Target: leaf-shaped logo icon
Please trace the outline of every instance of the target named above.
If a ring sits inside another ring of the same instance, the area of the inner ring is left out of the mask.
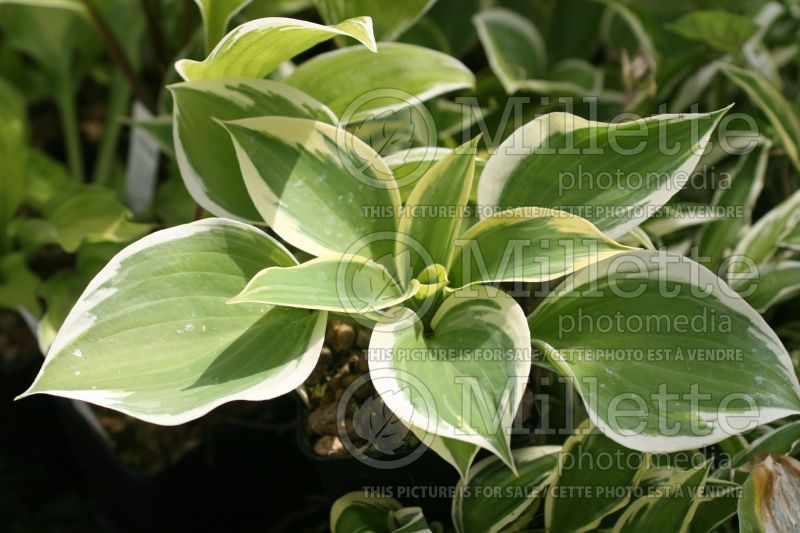
[[[348,304],[354,307],[359,308],[360,312],[364,312],[375,311],[367,302],[378,300],[386,297],[384,295],[393,293],[395,289],[396,283],[388,271],[384,271],[382,276],[379,278],[373,275],[359,275],[362,271],[374,272],[374,266],[370,265],[357,263],[348,269],[346,282],[349,286],[345,292],[348,297]],[[393,256],[389,256],[377,260],[389,262],[393,260]]]
[[[355,412],[353,416],[354,431],[358,436],[367,441],[367,446],[372,446],[384,454],[394,455],[395,451],[402,447],[409,430],[387,406],[380,397],[376,398],[370,395]]]
[[[397,111],[386,111],[372,114],[367,120],[351,127],[352,133],[368,143],[376,152],[382,156],[397,152],[409,150],[413,145],[415,126],[413,113],[407,109]]]

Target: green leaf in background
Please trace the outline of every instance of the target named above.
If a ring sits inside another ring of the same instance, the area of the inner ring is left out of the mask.
[[[530,339],[522,310],[512,298],[499,290],[482,286],[453,291],[435,313],[430,324],[431,332],[427,333],[417,315],[409,309],[399,309],[395,320],[377,324],[371,338],[369,353],[369,365],[373,384],[390,409],[407,425],[420,428],[429,433],[474,444],[490,450],[513,468],[508,431],[522,397],[530,368]],[[471,399],[467,405],[462,393]],[[487,354],[495,355],[487,361]]]
[[[800,261],[785,260],[775,264],[770,264],[760,267],[757,278],[735,284],[736,288],[757,311],[763,313],[773,306],[786,301],[800,293]]]
[[[283,16],[296,14],[304,10],[313,8],[313,0],[254,0],[249,4],[245,10],[245,15],[249,18],[261,18],[271,16]]]
[[[0,78],[0,253],[5,252],[7,246],[8,224],[24,200],[26,185],[28,152],[25,102],[21,94],[11,85],[4,80]]]
[[[458,239],[449,277],[451,287],[460,287],[474,283],[509,281],[541,282],[557,278],[601,260],[631,249],[608,238],[588,221],[561,211],[532,207],[503,211],[482,220],[470,228]]]
[[[404,250],[413,251],[415,245],[425,249],[434,264],[440,264],[447,268],[453,255],[455,239],[460,229],[466,210],[475,172],[475,153],[479,138],[475,138],[436,163],[416,184],[405,204],[407,211],[401,219],[399,225],[400,238],[397,243],[397,255],[400,256]],[[410,272],[399,272],[398,278],[403,281],[417,276],[430,265],[424,264],[424,259],[420,254],[410,253]],[[435,208],[436,213],[425,209]],[[412,246],[403,239],[410,239]]]
[[[599,41],[598,29],[605,7],[602,3],[591,0],[561,0],[552,4],[539,4],[545,9],[551,8],[547,23],[542,22],[541,26],[546,37],[547,47],[551,56],[557,59],[582,58],[587,60],[592,59],[598,47]],[[529,16],[538,24],[540,19],[545,18],[534,13]]]
[[[45,393],[92,402],[156,424],[175,425],[200,417],[218,405],[234,400],[264,400],[284,394],[300,385],[315,366],[323,341],[327,314],[265,305],[227,305],[227,300],[242,290],[248,280],[266,265],[289,266],[297,263],[280,244],[255,228],[225,219],[209,219],[157,232],[124,249],[93,279],[63,324],[32,387],[22,396]]]
[[[795,450],[800,442],[800,420],[797,420],[771,430],[767,433],[755,440],[745,449],[736,454],[732,459],[731,466],[735,468],[742,466],[755,457],[761,454],[784,455],[791,455]]]
[[[730,208],[741,211],[728,217],[710,222],[704,226],[699,235],[698,253],[710,270],[716,272],[722,261],[737,244],[743,231],[750,225],[752,213],[757,199],[764,185],[764,179],[771,142],[765,139],[758,147],[749,153],[739,157],[729,172],[730,178],[715,191],[712,205],[721,208]]]
[[[281,116],[311,119],[335,124],[336,118],[328,108],[300,91],[281,83],[268,80],[226,79],[174,84],[169,87],[175,102],[173,134],[176,153],[181,175],[187,188],[198,203],[214,215],[254,222],[262,220],[250,197],[240,172],[234,148],[226,129],[217,122],[259,116]]]
[[[797,510],[800,506],[800,462],[789,456],[779,456],[768,455],[755,465],[743,488],[738,507],[738,516],[741,533],[780,533],[797,530],[798,524]]]
[[[545,352],[564,376],[572,377],[593,422],[609,437],[627,447],[640,451],[669,452],[702,447],[763,424],[800,412],[800,387],[787,351],[762,317],[718,277],[688,258],[657,251],[638,251],[619,255],[568,277],[528,318],[535,346]],[[578,298],[588,292],[592,297]]]
[[[282,63],[307,50],[317,44],[339,35],[352,37],[374,52],[377,48],[372,32],[372,23],[369,17],[357,17],[329,27],[301,20],[282,18],[267,18],[254,20],[240,25],[225,36],[202,62],[185,59],[179,60],[174,67],[185,81],[238,77],[263,78]]]
[[[95,186],[83,186],[75,189],[54,199],[46,220],[53,225],[57,233],[59,243],[66,252],[75,252],[83,242],[129,242],[148,233],[153,226],[131,221],[131,212],[122,204],[113,190]]]
[[[700,496],[706,484],[709,463],[698,468],[690,470],[677,471],[669,480],[665,481],[659,491],[652,495],[648,495],[638,499],[626,509],[613,528],[613,533],[633,533],[647,531],[687,531],[687,530],[700,502]]]
[[[531,91],[540,93],[583,94],[599,92],[602,81],[602,73],[590,64],[580,59],[572,59],[548,68],[544,40],[534,25],[527,19],[509,10],[501,8],[491,8],[482,11],[474,17],[473,21],[493,72],[498,78],[508,94],[513,94],[521,90]]]
[[[11,253],[0,258],[0,307],[15,310],[24,310],[37,318],[41,313],[41,308],[37,296],[37,292],[42,280],[27,266],[25,255],[21,253]]]
[[[209,54],[226,32],[228,25],[234,16],[253,0],[195,0],[203,20],[206,54]]]
[[[745,92],[755,104],[766,116],[778,135],[778,140],[796,169],[800,170],[800,118],[796,109],[770,82],[759,73],[728,64],[723,64],[721,68],[722,72]]]
[[[37,63],[52,76],[58,78],[69,72],[72,66],[73,54],[79,31],[87,29],[88,15],[82,4],[76,1],[49,1],[0,0],[0,11],[9,17],[6,25],[8,44],[12,47],[23,51],[36,59]]]
[[[257,208],[268,225],[287,242],[309,253],[319,256],[356,253],[377,260],[393,255],[395,236],[400,203],[400,196],[390,170],[374,150],[344,130],[317,121],[282,117],[263,117],[224,123],[234,141],[244,181]],[[363,242],[363,253],[359,253],[358,242]]]
[[[664,205],[689,179],[713,131],[727,109],[711,113],[686,115],[661,115],[639,120],[613,124],[593,122],[567,113],[551,113],[538,118],[519,128],[497,148],[482,172],[478,190],[478,202],[482,213],[516,207],[537,206],[561,209],[581,216],[612,237],[619,237],[651,216],[655,209]],[[671,155],[663,154],[664,139],[669,139]]]
[[[315,4],[323,19],[328,24],[335,24],[349,18],[365,15],[369,16],[373,22],[375,36],[377,41],[391,41],[397,39],[403,32],[414,24],[434,4],[436,0],[404,0],[400,2],[386,2],[382,0],[315,0]]]
[[[165,225],[170,227],[194,221],[197,208],[197,204],[188,192],[180,175],[177,165],[173,160],[168,178],[159,183],[157,189],[153,207],[156,218],[162,221]]]
[[[550,531],[587,531],[596,529],[604,517],[626,506],[631,499],[633,490],[650,462],[647,456],[624,448],[604,435],[586,421],[576,430],[577,434],[567,439],[559,458],[558,467],[551,483],[552,488],[545,504],[545,526]],[[610,457],[614,458],[607,464],[603,462]]]
[[[684,15],[669,26],[671,30],[690,40],[704,42],[716,50],[727,53],[735,53],[740,52],[743,45],[755,34],[757,27],[751,19],[725,10],[717,9],[709,9],[707,10],[696,10]]]
[[[353,255],[318,258],[293,267],[270,267],[258,273],[230,303],[258,303],[350,313],[367,313],[397,305],[413,296],[419,285],[415,281],[405,290],[399,286],[385,267],[369,259]]]
[[[502,461],[495,457],[486,457],[471,468],[467,478],[460,480],[456,488],[452,506],[452,519],[458,533],[494,533],[504,529],[533,507],[538,507],[544,497],[544,491],[558,462],[560,446],[536,446],[513,450],[512,452],[518,475],[513,474]]]
[[[34,149],[30,149],[28,155],[27,176],[24,200],[24,204],[40,212],[45,212],[49,210],[51,200],[59,194],[70,189],[73,185],[70,181],[70,177],[65,166],[41,151]]]
[[[456,59],[445,54],[417,46],[397,43],[381,43],[376,54],[359,47],[351,47],[319,55],[303,63],[286,79],[287,83],[302,90],[330,107],[344,123],[358,122],[384,112],[405,108],[420,100],[425,101],[449,92],[474,87],[475,78],[469,69]]]
[[[770,260],[777,252],[781,242],[794,231],[800,222],[800,190],[773,208],[743,234],[733,252],[733,256],[749,258],[751,264],[761,266]],[[741,281],[735,275],[748,267],[747,263],[738,261],[730,265],[728,276],[730,283],[735,287],[739,288]]]

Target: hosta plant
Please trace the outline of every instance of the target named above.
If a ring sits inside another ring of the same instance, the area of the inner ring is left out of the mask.
[[[608,444],[643,452],[670,452],[699,448],[800,411],[800,388],[786,350],[761,316],[714,273],[682,255],[627,246],[639,227],[687,182],[725,110],[609,123],[590,121],[568,113],[549,113],[527,122],[493,150],[478,178],[475,173],[480,137],[449,151],[424,146],[430,164],[404,197],[390,161],[354,133],[353,125],[475,83],[471,72],[453,57],[414,45],[374,42],[369,18],[361,17],[326,26],[287,19],[261,19],[244,23],[222,38],[203,62],[182,60],[176,67],[185,81],[172,85],[174,150],[186,186],[198,203],[215,216],[153,233],[121,251],[93,280],[65,320],[28,395],[46,393],[93,402],[159,424],[179,424],[199,417],[226,401],[271,399],[299,387],[317,364],[329,315],[372,326],[369,369],[374,386],[395,415],[466,478],[479,447],[490,451],[513,471],[541,457],[511,451],[509,430],[523,396],[533,360],[574,383],[592,423],[607,436]],[[362,44],[313,57],[283,78],[277,67],[318,43],[334,37],[355,39]],[[528,316],[519,303],[532,291],[538,304]],[[405,101],[386,97],[387,85],[410,95]],[[545,512],[555,520],[569,520],[549,505]],[[678,482],[703,483],[693,472]],[[255,226],[268,226],[276,237]]]
[[[798,482],[800,323],[795,318],[800,290],[800,116],[797,106],[799,2],[676,2],[480,0],[146,0],[0,0],[0,307],[23,312],[48,358],[27,394],[47,393],[99,404],[159,425],[183,424],[233,399],[259,401],[299,392],[299,446],[313,452],[321,483],[307,489],[338,499],[330,513],[331,531],[736,531],[797,530]],[[126,427],[143,429],[142,435],[180,435],[186,428],[155,428],[122,415],[99,417],[119,456],[121,442],[139,455],[139,438],[127,444]],[[293,529],[290,501],[308,503],[281,483],[254,496],[273,503],[257,510]],[[292,458],[265,452],[256,460],[239,450],[257,441],[250,432],[232,442],[252,473]],[[223,483],[197,484],[187,476],[193,490],[223,507],[221,495],[242,498]],[[411,489],[447,483],[436,454],[452,465],[447,501]],[[210,426],[243,406],[232,406],[188,427]],[[328,486],[328,468],[347,469],[336,489]],[[267,415],[286,404],[277,402],[243,409]],[[0,332],[0,373],[7,368],[5,330]],[[271,426],[258,433],[279,442]],[[207,528],[206,512],[190,517]]]

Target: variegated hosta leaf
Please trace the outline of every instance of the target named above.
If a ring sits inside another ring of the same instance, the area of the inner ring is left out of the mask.
[[[394,279],[385,267],[367,258],[350,255],[314,259],[298,266],[286,267],[270,267],[258,273],[230,303],[258,303],[350,313],[367,313],[400,304],[414,295],[420,285],[415,280],[404,290]]]
[[[516,92],[520,80],[542,78],[545,74],[547,58],[544,40],[536,27],[527,19],[505,8],[490,8],[482,11],[472,18],[492,70],[509,93]]]
[[[640,227],[638,227],[633,229],[621,237],[618,241],[622,244],[654,250],[656,248],[649,234]]]
[[[373,384],[388,406],[406,424],[440,436],[475,444],[496,453],[507,465],[513,465],[509,444],[509,429],[522,397],[530,368],[530,339],[522,310],[511,297],[498,290],[481,286],[454,291],[440,306],[430,322],[431,331],[427,333],[417,315],[408,309],[398,310],[396,321],[376,324],[370,343],[369,363]]]
[[[646,220],[640,227],[649,234],[659,239],[692,227],[725,219],[725,216],[707,210],[708,205],[704,203],[694,203],[677,200],[670,202],[660,210],[658,216]]]
[[[423,146],[397,152],[385,156],[384,160],[389,167],[393,171],[400,190],[403,203],[407,200],[416,183],[438,162],[454,152],[446,147]],[[487,161],[476,156],[475,167],[475,174],[469,200],[473,202],[477,199],[477,189],[478,179]]]
[[[800,412],[800,389],[789,355],[767,323],[737,293],[705,268],[687,258],[657,251],[639,251],[619,255],[568,277],[529,317],[534,345],[545,351],[561,373],[572,378],[593,422],[610,438],[631,449],[654,452],[669,452],[702,447],[768,422]]]
[[[619,237],[645,220],[682,188],[696,166],[714,128],[726,110],[705,114],[661,115],[639,120],[613,124],[593,122],[567,113],[551,113],[538,118],[519,128],[501,144],[490,158],[481,176],[478,191],[478,200],[482,213],[495,209],[531,206],[551,207],[582,216],[613,237]],[[672,153],[668,155],[663,152],[665,142]]]
[[[758,276],[752,279],[737,283],[735,287],[756,310],[763,313],[773,306],[788,300],[800,293],[800,261],[785,260],[775,264],[769,264],[761,267],[758,272]]]
[[[198,418],[220,404],[234,400],[264,400],[287,393],[301,384],[316,365],[324,335],[327,314],[267,305],[227,305],[227,300],[243,288],[248,280],[266,265],[289,266],[297,263],[281,245],[254,227],[223,219],[209,219],[157,232],[124,249],[93,279],[64,322],[33,385],[24,395],[46,393],[95,403],[153,423],[172,425]]]
[[[735,275],[753,265],[762,265],[773,257],[782,241],[800,224],[800,190],[792,195],[759,219],[740,239],[733,252],[733,256],[749,258],[749,264],[742,261],[732,262],[728,275],[729,281],[737,288],[742,279]]]
[[[555,66],[549,72],[547,66],[547,56],[543,39],[536,27],[527,19],[507,9],[501,8],[488,8],[476,15],[473,21],[493,72],[498,78],[509,95],[521,90],[544,93],[579,94],[599,92],[602,79],[600,71],[584,61],[575,59]]]
[[[217,121],[234,120],[257,116],[281,116],[311,119],[334,124],[336,117],[325,106],[300,91],[281,83],[268,80],[246,79],[225,79],[173,84],[169,87],[175,102],[173,133],[178,165],[186,187],[198,204],[215,215],[255,222],[261,220],[242,178],[235,152],[228,133]]]
[[[331,533],[363,533],[369,531],[376,533],[392,533],[389,524],[389,516],[392,512],[402,509],[402,504],[395,499],[368,495],[363,492],[351,492],[337,499],[331,508],[329,525]]]
[[[508,526],[533,507],[538,507],[544,496],[544,491],[558,462],[560,446],[535,446],[517,449],[512,452],[518,475],[510,471],[502,461],[495,457],[488,457],[479,462],[471,469],[467,478],[460,480],[456,488],[452,506],[452,517],[457,533],[493,533],[502,530]]]
[[[264,219],[276,233],[292,245],[316,256],[358,253],[376,261],[393,255],[400,201],[400,196],[390,170],[374,150],[346,131],[324,123],[301,119],[280,117],[264,117],[225,123],[234,141],[241,170],[251,198]]]
[[[303,63],[286,79],[286,83],[295,86],[329,106],[340,118],[343,123],[358,122],[384,112],[401,109],[446,93],[475,86],[475,78],[469,69],[456,59],[440,52],[408,44],[392,43],[381,43],[377,55],[359,47],[351,47],[323,54]]]
[[[730,180],[716,191],[712,205],[723,208],[741,209],[739,213],[706,224],[700,234],[698,252],[700,257],[708,261],[707,266],[715,272],[726,255],[738,242],[741,233],[750,223],[752,213],[757,199],[762,189],[767,165],[768,153],[772,143],[765,139],[758,148],[738,159],[735,165],[729,172]]]
[[[721,68],[722,72],[742,89],[764,113],[777,133],[781,144],[796,169],[800,169],[800,117],[790,102],[765,78],[757,72],[725,63]]]
[[[409,279],[417,276],[430,265],[424,264],[424,259],[419,253],[413,253],[414,246],[420,246],[426,250],[430,260],[447,268],[453,255],[455,238],[460,230],[462,221],[465,215],[474,176],[475,164],[475,154],[478,138],[475,138],[435,164],[414,187],[405,205],[406,210],[399,224],[400,237],[397,243],[397,253],[399,257],[405,249],[410,252],[410,272],[401,271],[398,276],[402,280]]]
[[[428,447],[456,469],[462,479],[466,478],[469,472],[473,461],[479,450],[478,446],[467,442],[434,435],[429,435],[423,430],[412,425],[410,429],[420,441],[426,443]]]
[[[341,497],[336,501],[331,509],[330,518],[330,532],[338,533],[441,533],[442,529],[440,523],[433,523],[429,525],[420,507],[408,507],[404,508],[400,502],[392,498],[373,496],[360,492],[351,492]]]
[[[392,533],[440,533],[443,531],[440,523],[433,523],[429,525],[420,507],[409,507],[401,509],[392,512],[389,518],[390,526]]]
[[[701,501],[700,497],[706,484],[709,465],[707,464],[696,469],[679,471],[663,484],[659,491],[652,495],[647,495],[635,501],[629,506],[618,520],[613,529],[613,533],[637,533],[647,531],[687,531],[698,506]]]
[[[334,26],[325,26],[306,21],[279,17],[268,17],[247,22],[230,31],[214,48],[203,62],[184,59],[177,61],[175,68],[184,80],[189,81],[238,77],[263,78],[282,63],[307,50],[317,44],[339,35],[353,37],[374,53],[377,48],[372,32],[372,23],[370,17],[359,17],[347,20]]]
[[[779,241],[779,246],[790,250],[795,252],[800,251],[800,223],[791,232]]]
[[[778,456],[768,455],[754,467],[743,488],[738,507],[738,513],[740,529],[743,533],[782,533],[790,531],[797,531],[800,526],[800,518],[797,511],[800,506],[800,462],[789,456]]]
[[[637,81],[642,89],[648,89],[651,85],[655,84],[657,72],[662,66],[661,56],[657,48],[653,37],[658,34],[658,28],[654,27],[654,21],[639,9],[631,4],[617,0],[604,0],[603,4],[608,7],[601,21],[601,38],[609,42],[612,48],[625,48],[630,55],[635,54],[644,60],[646,78]],[[629,37],[633,39],[619,42],[618,36]],[[619,28],[614,24],[617,20],[622,24]],[[639,98],[643,97],[640,93]]]
[[[587,421],[578,428],[577,433],[565,442],[552,483],[553,488],[545,504],[545,526],[550,531],[587,531],[596,529],[604,517],[626,506],[632,497],[632,489],[636,487],[649,462],[647,456],[625,448],[603,435]]]
[[[694,10],[682,16],[671,25],[670,29],[688,39],[703,42],[720,51],[734,54],[740,52],[743,44],[751,38],[757,29],[755,23],[748,17],[720,9],[709,9],[705,10]]]
[[[607,237],[589,222],[577,216],[556,210],[533,207],[525,207],[500,212],[482,220],[467,230],[456,242],[456,248],[449,274],[451,287],[460,287],[474,283],[487,283],[495,281],[514,281],[541,282],[557,278],[596,262],[631,249],[618,243]]]
[[[386,2],[382,0],[314,0],[318,10],[327,24],[333,24],[348,18],[363,15],[369,15],[373,21],[375,37],[379,41],[391,41],[403,34],[405,30],[412,26],[435,2],[435,0],[404,0],[400,2]]]
[[[209,53],[226,32],[229,23],[233,17],[253,0],[195,0],[203,20],[206,53]]]

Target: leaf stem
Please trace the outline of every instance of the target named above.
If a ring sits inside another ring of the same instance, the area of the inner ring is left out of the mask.
[[[121,124],[120,116],[125,114],[131,93],[124,76],[119,72],[115,72],[112,78],[107,115],[103,138],[93,172],[92,179],[93,183],[104,184],[108,183],[118,143]]]
[[[79,128],[71,80],[69,73],[63,73],[57,87],[56,101],[60,117],[62,132],[64,138],[68,164],[73,180],[77,182],[82,182],[84,177],[84,170]]]
[[[110,56],[113,61],[121,71],[127,80],[135,96],[152,114],[156,114],[156,108],[155,103],[149,92],[139,79],[133,67],[118,40],[109,27],[102,14],[97,8],[92,0],[81,0],[87,9]]]
[[[159,3],[155,0],[142,0],[143,7],[152,41],[154,51],[162,75],[164,75],[168,67],[169,61],[169,53],[167,49],[165,36],[159,22],[161,16]]]

